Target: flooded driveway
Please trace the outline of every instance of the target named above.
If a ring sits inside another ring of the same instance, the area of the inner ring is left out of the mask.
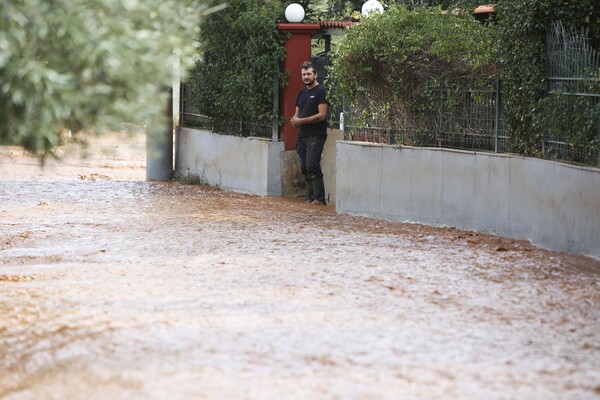
[[[115,151],[86,159],[54,163],[41,172],[32,159],[11,148],[0,152],[0,399],[582,399],[600,399],[600,261],[547,251],[522,242],[456,230],[395,223],[336,214],[333,207],[308,206],[296,200],[235,194],[200,186],[144,182],[142,146],[125,147],[117,142],[100,143]]]

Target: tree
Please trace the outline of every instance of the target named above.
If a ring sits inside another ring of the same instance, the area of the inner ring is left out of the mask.
[[[69,130],[75,133],[85,129],[100,132],[122,122],[146,124],[157,123],[163,116],[168,93],[163,89],[172,83],[174,60],[181,55],[185,69],[189,57],[197,52],[198,20],[203,8],[194,0],[98,0],[91,2],[84,0],[4,0],[0,9],[0,143],[20,146],[43,157],[52,154],[52,148],[61,142],[61,132]]]
[[[347,18],[355,11],[360,12],[365,1],[366,0],[328,0],[325,14],[326,18]],[[458,0],[389,0],[380,2],[387,8],[395,5],[400,6],[404,6],[409,9],[435,7],[440,7],[444,9],[448,9],[462,3]]]

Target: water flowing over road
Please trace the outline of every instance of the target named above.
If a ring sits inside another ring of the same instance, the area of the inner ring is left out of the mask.
[[[32,159],[14,149],[0,150],[0,399],[541,399],[600,399],[600,261],[538,249],[529,243],[475,233],[336,214],[333,207],[308,206],[299,200],[238,194],[201,186],[143,181],[143,145],[106,141],[95,144],[115,151],[84,159],[71,157],[40,170]]]

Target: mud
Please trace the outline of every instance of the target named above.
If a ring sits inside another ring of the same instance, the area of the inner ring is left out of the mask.
[[[4,399],[103,399],[107,398],[172,399],[595,399],[600,397],[600,261],[547,251],[525,242],[457,230],[396,223],[337,214],[333,207],[307,206],[299,200],[234,194],[207,187],[168,183],[145,182],[143,137],[111,135],[93,140],[86,151],[65,145],[62,162],[51,161],[41,170],[35,159],[15,148],[0,148],[0,397]]]

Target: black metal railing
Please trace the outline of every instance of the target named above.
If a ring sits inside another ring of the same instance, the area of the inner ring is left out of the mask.
[[[544,156],[561,160],[581,163],[600,167],[600,52],[591,48],[586,32],[567,31],[560,22],[556,22],[548,32],[547,41],[547,74],[548,78],[547,119],[547,130],[543,140],[542,152]]]
[[[342,114],[332,116],[332,120],[336,120],[345,132],[346,139],[389,144],[466,149],[502,152],[508,149],[508,135],[503,128],[501,102],[498,79],[487,79],[479,82],[457,81],[431,89],[430,99],[436,99],[430,103],[426,112],[419,116],[405,110],[402,104],[397,103],[377,115],[365,115],[365,111],[356,106],[343,106]]]
[[[503,108],[501,80],[497,77],[476,82],[465,80],[446,83],[430,90],[432,102],[427,107],[427,112],[416,115],[405,110],[402,104],[395,104],[376,115],[366,115],[366,111],[356,104],[334,104],[330,107],[329,120],[331,127],[344,130],[344,139],[397,145],[428,146],[498,152],[511,152],[510,134],[503,123]],[[600,166],[600,67],[600,54],[590,48],[585,35],[565,32],[561,25],[556,24],[548,36],[548,97],[546,101],[546,120],[547,132],[540,142],[539,154],[543,157],[564,161]],[[191,85],[181,84],[179,125],[207,129],[217,133],[241,136],[252,136],[270,138],[278,136],[277,123],[264,123],[253,121],[214,121],[202,113],[194,104],[194,89]],[[333,86],[327,79],[330,60],[327,54],[320,54],[312,58],[318,72],[320,82]]]
[[[216,133],[236,136],[251,137],[272,138],[273,134],[273,123],[268,124],[260,122],[243,120],[235,121],[215,121],[210,117],[204,114],[195,104],[194,100],[193,85],[182,83],[180,87],[180,105],[179,126],[210,130]]]

